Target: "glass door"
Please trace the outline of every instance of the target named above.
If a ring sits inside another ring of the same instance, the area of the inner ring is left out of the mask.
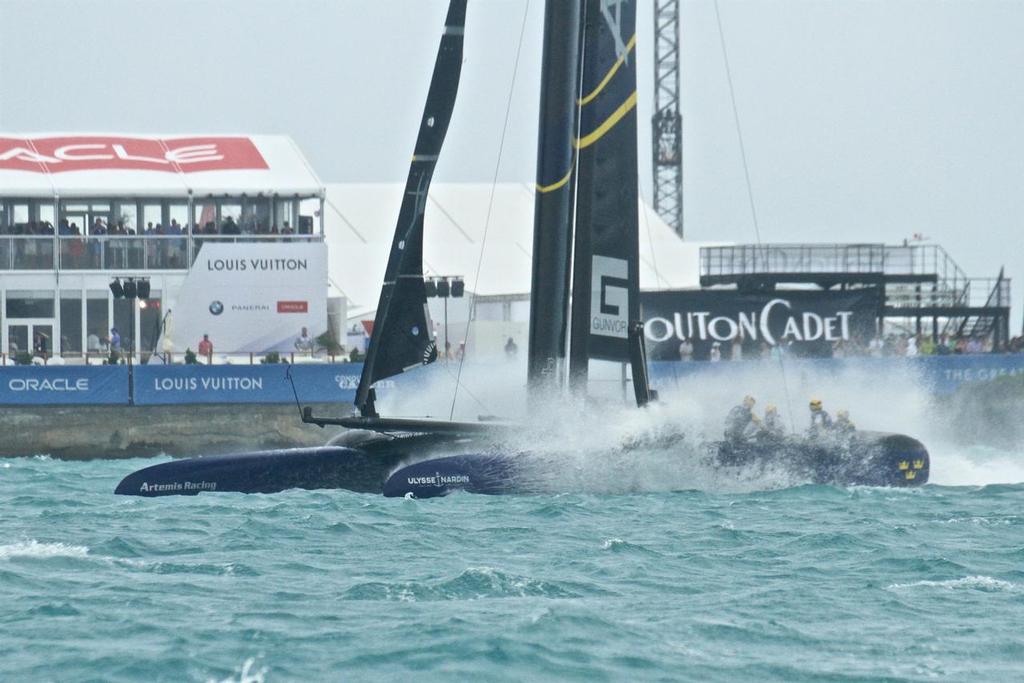
[[[39,356],[45,359],[50,358],[54,353],[53,338],[54,320],[38,319],[40,320],[22,320],[7,323],[4,332],[4,347],[9,358],[8,363],[15,363],[19,357],[24,358],[23,354]]]
[[[6,342],[5,348],[12,362],[19,354],[29,352],[30,325],[22,323],[8,323],[5,336]]]

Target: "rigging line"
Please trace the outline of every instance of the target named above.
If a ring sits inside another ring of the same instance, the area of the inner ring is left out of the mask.
[[[356,228],[354,224],[345,216],[330,198],[325,198],[325,202],[329,208],[333,210],[356,236],[363,244],[367,243],[367,241],[363,236]]]
[[[448,366],[447,362],[441,364],[448,376],[456,380],[456,389],[461,386],[467,395],[485,412],[490,412],[488,406],[464,385],[459,384],[459,378]]]
[[[726,73],[735,125],[739,143],[748,197],[756,238],[759,246],[761,242],[758,218],[753,194],[744,142],[734,90],[727,50],[719,9],[719,0],[714,0],[715,12],[718,30]]]
[[[481,241],[480,251],[474,279],[474,284],[467,310],[466,331],[463,340],[468,340],[475,307],[476,292],[478,285],[490,223],[502,157],[508,130],[513,98],[518,72],[527,22],[529,15],[530,1],[526,0],[519,39],[514,62],[502,132],[500,139],[493,177],[489,201]],[[455,407],[461,382],[461,377],[465,360],[465,352],[462,353],[456,377],[456,384],[450,409],[449,420],[453,419]]]
[[[333,286],[346,298],[347,302],[358,305],[358,302],[353,301],[349,296],[345,290],[341,288],[341,287],[333,278],[328,275],[328,283]]]
[[[736,130],[739,143],[744,174],[756,241],[759,249],[762,245],[758,217],[753,193],[743,135],[735,95],[733,82],[719,6],[719,0],[714,0],[715,15],[723,58]],[[784,392],[786,399],[791,430],[795,432],[794,413],[782,348],[778,346],[780,371],[782,377]]]

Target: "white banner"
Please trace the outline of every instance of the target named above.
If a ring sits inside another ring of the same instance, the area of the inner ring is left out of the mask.
[[[205,335],[215,353],[285,352],[313,350],[313,340],[327,330],[327,273],[326,244],[319,242],[303,243],[207,243],[203,245],[187,278],[173,301],[165,301],[167,316],[157,348],[161,352],[170,351],[179,354],[189,349],[199,354]]]

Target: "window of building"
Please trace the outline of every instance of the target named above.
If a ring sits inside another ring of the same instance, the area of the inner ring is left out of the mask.
[[[53,293],[48,291],[42,291],[8,290],[6,304],[6,317],[19,319],[32,318],[54,318],[54,306]]]
[[[189,222],[188,207],[187,203],[170,203],[168,206],[168,227],[172,222],[176,222],[180,231],[187,232],[187,227]]]
[[[38,217],[39,222],[44,223],[48,223],[55,228],[57,223],[55,215],[54,205],[50,202],[40,202],[37,207]]]
[[[86,325],[87,337],[86,341],[87,351],[97,353],[105,350],[110,328],[107,290],[91,290],[87,292],[86,307]]]
[[[193,220],[194,232],[212,234],[217,232],[216,223],[217,225],[216,205],[212,202],[203,203],[201,202],[194,205],[194,215]]]
[[[308,198],[300,201],[299,216],[297,226],[297,233],[308,235],[318,232],[319,218],[321,204],[319,198]]]
[[[130,234],[139,234],[138,225],[138,209],[136,204],[133,200],[132,202],[120,202],[115,205],[114,214],[114,218],[115,222],[120,221],[125,229]]]
[[[162,352],[156,346],[162,330],[163,314],[160,291],[153,291],[150,298],[145,300],[145,306],[140,309],[139,336],[140,343],[139,347],[142,352]]]
[[[60,317],[61,343],[59,349],[55,346],[54,350],[63,353],[80,353],[82,349],[82,304],[81,291],[61,291],[60,304]]]
[[[245,234],[269,234],[271,221],[271,203],[269,198],[258,197],[243,199],[240,223],[241,232]]]
[[[241,234],[240,224],[242,209],[241,204],[228,201],[220,204],[220,221],[218,233],[223,234]]]
[[[275,209],[274,224],[281,234],[295,233],[297,222],[296,217],[297,202],[292,200],[284,199],[277,199],[275,202]]]
[[[134,314],[136,299],[113,299],[114,320],[112,327],[117,328],[122,341],[122,349],[126,351],[133,350],[137,350],[137,345],[135,340],[138,331],[134,329]]]
[[[158,203],[152,204],[148,203],[143,205],[142,231],[147,232],[151,225],[154,231],[159,227],[162,229],[164,227],[162,223],[162,206]]]
[[[27,202],[23,203],[15,203],[11,205],[14,226],[24,228],[27,224],[29,220],[29,206]]]

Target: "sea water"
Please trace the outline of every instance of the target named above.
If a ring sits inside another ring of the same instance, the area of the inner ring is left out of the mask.
[[[1022,455],[977,450],[933,455],[938,484],[907,490],[775,484],[738,491],[707,487],[628,494],[591,492],[499,498],[461,494],[427,501],[392,499],[343,491],[292,491],[274,495],[217,494],[151,499],[112,496],[119,477],[154,460],[69,462],[40,457],[0,460],[0,681],[118,681],[455,680],[1024,680],[1024,488],[1019,475]]]

